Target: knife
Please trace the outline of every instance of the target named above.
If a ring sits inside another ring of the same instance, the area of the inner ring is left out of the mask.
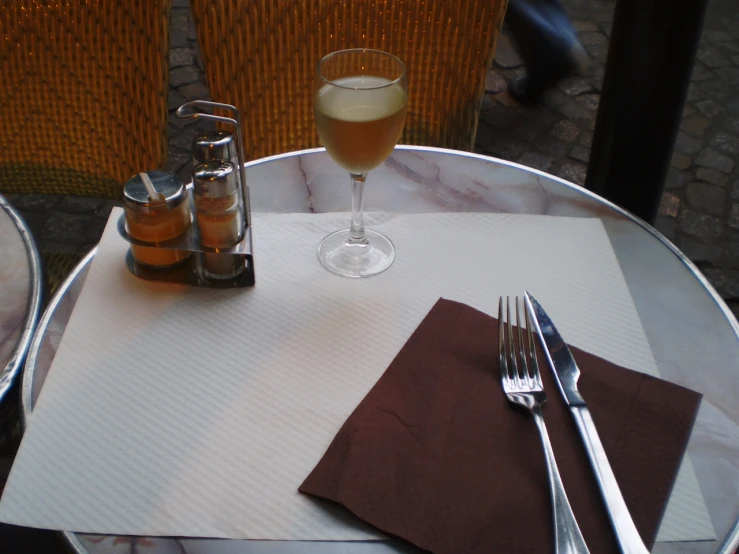
[[[588,407],[577,387],[580,371],[567,345],[542,307],[527,291],[525,299],[548,362],[555,376],[561,393],[572,414],[582,439],[607,509],[610,520],[621,550],[625,554],[649,554],[635,526],[624,500],[604,450]]]

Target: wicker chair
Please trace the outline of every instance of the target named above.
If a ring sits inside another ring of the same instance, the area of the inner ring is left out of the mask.
[[[166,167],[169,24],[171,0],[133,0],[129,2],[55,2],[51,0],[4,0],[0,14],[0,67],[2,71],[0,86],[0,193],[74,195],[120,198],[124,181],[139,171]],[[41,252],[45,261],[46,279],[53,292],[78,255]]]
[[[236,105],[242,111],[247,157],[254,158],[317,146],[319,142],[313,119],[311,100],[315,69],[320,58],[334,50],[357,47],[375,48],[395,54],[406,63],[409,79],[409,102],[407,119],[401,142],[466,150],[473,150],[486,72],[492,60],[507,0],[429,1],[403,0],[308,0],[296,2],[277,0],[192,0],[192,7],[207,80],[213,100]]]

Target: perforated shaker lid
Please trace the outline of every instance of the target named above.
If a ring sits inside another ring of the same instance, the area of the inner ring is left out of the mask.
[[[211,198],[217,198],[227,196],[237,192],[236,170],[234,166],[230,161],[218,160],[210,160],[200,164],[193,169],[193,182],[195,195]]]
[[[214,131],[207,131],[193,140],[193,159],[196,165],[209,160],[217,159],[221,159],[230,161],[236,158],[236,146],[232,132],[220,130]]]

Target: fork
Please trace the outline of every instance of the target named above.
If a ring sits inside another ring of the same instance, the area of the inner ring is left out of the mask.
[[[589,552],[569,503],[557,466],[543,417],[541,408],[547,398],[542,382],[535,351],[532,329],[528,310],[524,304],[524,309],[529,348],[525,348],[519,309],[519,297],[514,297],[517,331],[517,340],[515,342],[511,316],[510,298],[506,297],[507,340],[505,331],[503,297],[499,301],[498,320],[501,376],[502,387],[509,401],[525,408],[532,413],[539,432],[545,454],[553,513],[555,541],[555,554],[584,554]],[[520,361],[521,371],[517,360],[517,353]],[[516,350],[516,342],[518,346],[518,354]]]

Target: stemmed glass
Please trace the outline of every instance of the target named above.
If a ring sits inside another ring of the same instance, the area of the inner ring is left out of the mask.
[[[326,269],[341,276],[357,278],[375,275],[387,269],[394,260],[395,250],[391,241],[379,232],[363,229],[363,188],[368,172],[382,163],[392,151],[400,136],[405,122],[407,102],[407,83],[405,66],[397,57],[381,51],[368,49],[350,49],[334,52],[324,57],[318,64],[313,100],[315,119],[319,136],[330,156],[350,174],[352,187],[352,215],[350,228],[334,232],[323,239],[318,250],[319,260]]]

